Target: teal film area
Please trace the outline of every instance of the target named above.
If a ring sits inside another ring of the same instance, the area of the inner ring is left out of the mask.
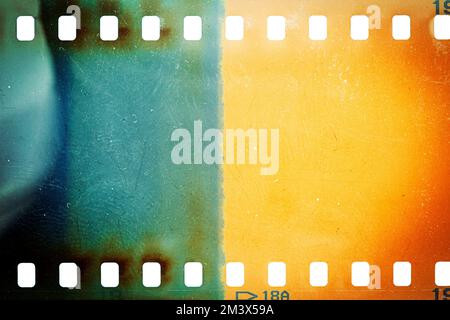
[[[171,133],[177,128],[191,128],[195,120],[202,120],[206,127],[221,128],[220,32],[217,21],[222,15],[222,6],[219,1],[152,1],[93,1],[43,1],[39,12],[22,12],[35,16],[43,30],[37,30],[35,42],[21,43],[16,53],[27,52],[40,45],[46,53],[39,56],[50,66],[41,79],[55,79],[49,85],[49,95],[55,102],[44,129],[51,123],[54,141],[42,141],[41,146],[52,149],[43,160],[47,166],[29,186],[34,193],[33,202],[13,219],[1,236],[20,243],[26,256],[36,262],[38,283],[45,291],[29,290],[32,296],[47,295],[71,298],[127,299],[166,298],[223,299],[220,271],[222,262],[221,243],[221,167],[204,165],[178,166],[171,161]],[[81,7],[81,27],[74,42],[58,41],[58,17],[67,14],[66,9],[71,3]],[[60,262],[75,262],[80,268],[80,290],[58,288],[57,270]],[[193,290],[186,290],[183,274],[184,263],[197,261],[203,263],[203,285]],[[113,42],[99,40],[100,16],[113,15],[119,17],[119,39]],[[100,265],[104,262],[116,262],[120,269],[120,282],[118,288],[102,288],[100,278]],[[152,42],[143,41],[141,35],[141,20],[143,16],[159,16],[161,20],[160,40]],[[142,281],[142,265],[146,262],[158,262],[161,266],[161,285],[157,290],[144,287]],[[183,17],[202,16],[203,32],[201,41],[187,41],[183,39]],[[32,85],[40,86],[48,83],[37,80],[21,88],[23,97],[33,90]],[[19,254],[5,247],[3,255],[15,263],[19,262]],[[0,290],[11,289],[13,282],[6,282]],[[52,135],[36,129],[33,136]],[[27,68],[18,61],[14,61],[18,68]],[[34,226],[28,225],[31,215]],[[27,226],[22,223],[28,215]]]

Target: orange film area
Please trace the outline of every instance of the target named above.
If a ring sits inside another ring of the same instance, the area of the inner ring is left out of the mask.
[[[448,163],[450,152],[450,54],[450,41],[438,41],[433,39],[432,20],[436,12],[432,1],[376,1],[381,10],[381,30],[371,30],[368,41],[353,41],[350,37],[350,16],[365,13],[372,1],[329,1],[261,0],[255,1],[227,0],[224,14],[243,16],[245,23],[244,41],[223,41],[222,70],[223,74],[224,128],[278,128],[280,132],[280,166],[277,175],[261,176],[258,167],[250,165],[224,165],[224,249],[226,262],[243,262],[245,266],[245,285],[241,288],[226,288],[226,299],[234,299],[236,290],[246,290],[258,294],[261,299],[265,290],[288,291],[292,299],[434,299],[434,263],[450,259],[450,172]],[[353,288],[351,281],[351,264],[355,261],[366,261],[381,269],[381,289]],[[411,39],[407,41],[394,41],[391,34],[391,18],[398,14],[410,15],[411,19]],[[273,261],[285,262],[287,267],[287,282],[284,288],[270,288],[267,283],[267,264]],[[286,40],[269,42],[266,37],[266,18],[273,15],[286,16]],[[312,15],[325,15],[328,19],[328,38],[324,41],[313,41],[308,38],[308,18]],[[409,261],[412,265],[412,285],[405,288],[393,286],[392,267],[395,261]],[[328,286],[314,289],[309,283],[309,264],[315,261],[327,262],[329,270]]]

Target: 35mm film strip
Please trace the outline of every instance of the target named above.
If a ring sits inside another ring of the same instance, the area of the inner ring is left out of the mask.
[[[450,166],[450,0],[377,1],[235,0],[88,0],[66,1],[36,0],[3,0],[0,6],[0,263],[0,299],[218,299],[247,300],[350,299],[450,299]]]

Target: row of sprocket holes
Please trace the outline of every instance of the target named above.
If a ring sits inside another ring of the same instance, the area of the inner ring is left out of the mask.
[[[81,288],[80,278],[81,272],[80,268],[74,263],[61,263],[59,266],[59,283],[61,287],[68,288]],[[203,284],[203,265],[199,262],[189,262],[184,265],[184,283],[186,287],[201,287]],[[286,264],[283,262],[269,262],[267,270],[267,284],[272,287],[282,287],[286,286]],[[142,282],[145,287],[159,287],[161,284],[161,265],[157,262],[148,262],[143,264],[142,269]],[[33,288],[36,284],[36,266],[32,263],[19,263],[17,269],[17,282],[19,287],[24,288]],[[105,262],[101,264],[101,286],[108,288],[119,287],[119,265],[114,262]],[[368,262],[353,262],[351,270],[352,281],[352,285],[356,287],[368,287],[370,283],[370,266]],[[398,287],[407,287],[411,285],[411,263],[403,261],[393,263],[393,284]],[[328,284],[328,264],[325,262],[312,262],[310,265],[310,285],[313,287],[326,287]],[[226,284],[230,287],[240,287],[244,286],[244,264],[240,262],[229,262],[226,266]],[[435,264],[435,284],[438,286],[450,286],[450,262],[441,261]]]
[[[115,16],[104,16],[100,18],[100,39],[104,41],[116,41],[119,37],[119,19]],[[282,16],[269,16],[267,19],[267,39],[274,41],[280,41],[285,39],[286,35],[286,18]],[[77,34],[77,21],[75,16],[60,16],[58,24],[58,38],[62,41],[75,41]],[[161,19],[156,16],[146,16],[142,18],[142,38],[146,41],[156,41],[160,39]],[[244,19],[240,16],[227,16],[225,26],[225,39],[232,40],[238,41],[244,39]],[[392,18],[392,35],[395,40],[408,40],[411,36],[410,17],[406,15],[397,15]],[[367,40],[369,36],[369,18],[364,15],[356,15],[351,17],[351,26],[350,35],[353,40]],[[32,41],[35,37],[35,18],[32,16],[21,16],[17,18],[17,39],[20,41]],[[202,18],[198,16],[188,16],[184,18],[184,39],[190,41],[198,41],[202,39]],[[309,36],[311,40],[327,40],[327,16],[311,16],[309,19]],[[434,19],[434,37],[438,40],[450,40],[450,16],[444,15],[437,15]]]

